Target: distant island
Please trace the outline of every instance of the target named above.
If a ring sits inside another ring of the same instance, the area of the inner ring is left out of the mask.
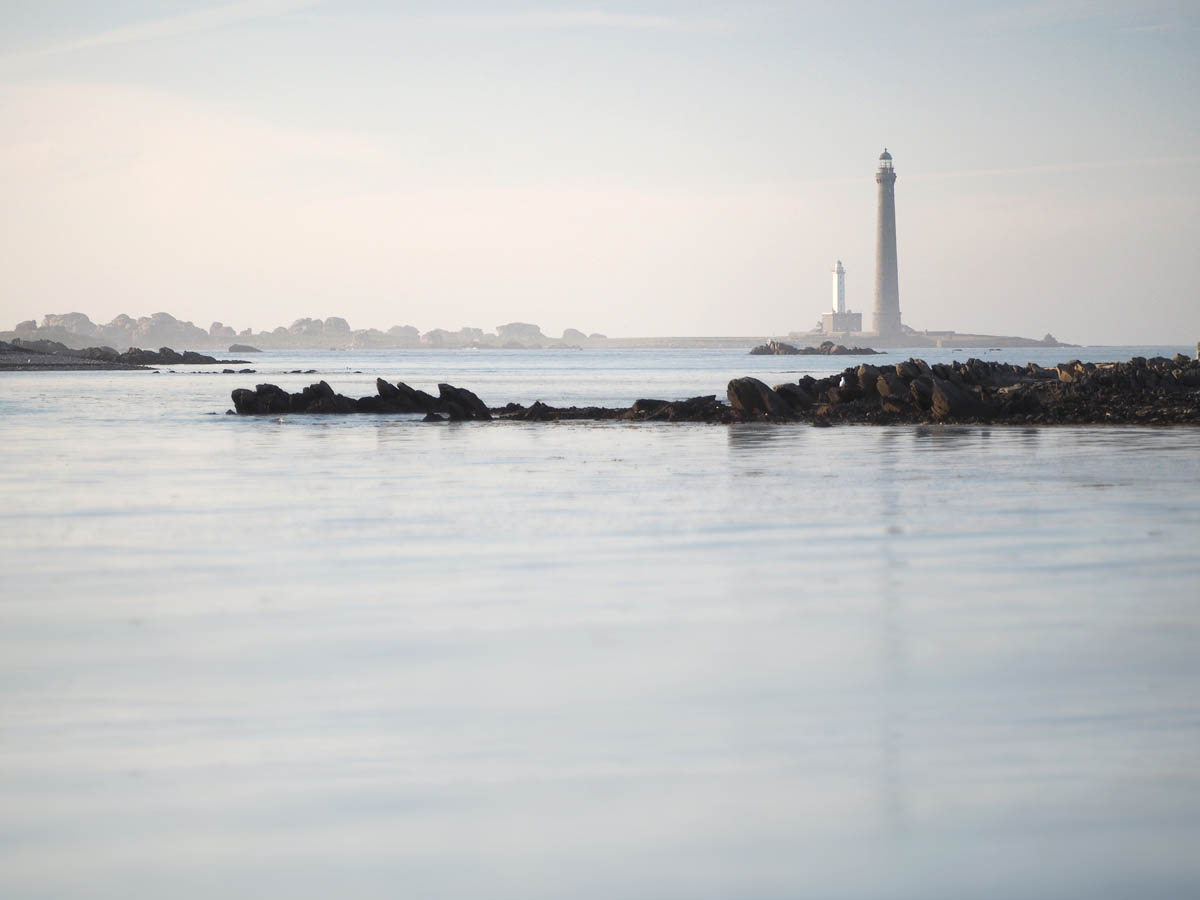
[[[847,347],[828,340],[823,342],[818,346],[808,346],[801,348],[782,342],[773,340],[764,344],[756,346],[750,350],[750,355],[877,355],[881,352],[870,348],[856,347]]]
[[[454,331],[438,328],[423,332],[410,325],[396,325],[386,329],[352,329],[344,317],[301,318],[268,331],[239,330],[216,321],[206,329],[163,312],[137,318],[122,314],[106,324],[95,324],[85,313],[46,314],[40,323],[32,319],[20,322],[10,331],[0,331],[0,339],[7,342],[49,340],[77,350],[103,346],[121,352],[131,348],[172,347],[177,349],[246,353],[271,350],[479,349],[533,350],[610,349],[746,349],[761,345],[784,344],[772,335],[613,337],[567,327],[558,338],[544,334],[536,323],[513,322],[496,326],[492,333],[476,327],[464,327]],[[1071,347],[1048,334],[1042,339],[960,333],[949,331],[917,331],[902,325],[903,334],[889,339],[864,333],[850,336],[868,342],[877,350],[881,347],[943,347],[948,349],[1002,347]],[[785,339],[790,343],[801,343],[824,337],[817,332],[791,332]],[[852,347],[843,352],[863,352]]]
[[[516,322],[497,326],[493,333],[469,326],[453,332],[440,328],[422,333],[412,326],[399,324],[384,331],[372,328],[353,330],[343,317],[296,319],[291,325],[257,333],[249,328],[239,331],[220,322],[213,322],[207,330],[163,312],[135,319],[122,313],[107,324],[96,324],[83,312],[45,315],[40,324],[32,319],[18,323],[12,331],[0,332],[0,341],[54,341],[76,350],[100,346],[122,351],[132,348],[165,346],[191,350],[222,350],[239,353],[284,349],[309,349],[324,350],[428,348],[573,349],[606,345],[607,336],[597,333],[588,334],[568,327],[559,339],[544,335],[538,325]]]

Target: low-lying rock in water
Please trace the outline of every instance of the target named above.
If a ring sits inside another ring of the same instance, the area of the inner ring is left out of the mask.
[[[262,351],[258,348],[248,345],[235,343],[228,348],[228,352],[233,353],[261,353]]]
[[[119,355],[118,361],[129,362],[141,365],[180,365],[247,364],[249,360],[233,359],[219,359],[193,351],[178,352],[167,346],[155,351],[132,348]]]
[[[750,350],[750,355],[881,355],[883,351],[877,351],[871,348],[848,347],[829,341],[825,341],[817,347],[810,346],[801,348],[782,342],[772,340],[765,344],[757,346]]]
[[[15,347],[77,358],[135,366],[156,365],[179,365],[248,364],[247,360],[236,359],[222,360],[193,351],[178,352],[166,346],[156,351],[131,348],[121,353],[110,347],[91,347],[79,350],[70,348],[59,342],[47,340],[26,341],[18,339],[12,343]]]
[[[528,407],[514,402],[491,410],[471,391],[441,383],[438,396],[378,378],[376,396],[354,399],[337,394],[324,380],[292,395],[270,384],[233,391],[234,406],[239,414],[308,413],[421,413],[430,421],[503,419],[534,422],[585,420],[724,423],[755,422],[809,422],[816,425],[956,423],[1000,424],[1200,424],[1200,362],[1180,355],[1173,358],[1133,359],[1128,362],[1097,364],[1073,361],[1048,369],[1032,363],[1022,366],[973,360],[931,365],[915,358],[887,366],[863,364],[820,379],[807,375],[796,382],[770,386],[753,377],[736,378],[728,383],[725,403],[710,395],[680,400],[640,399],[628,408],[582,407],[555,408],[539,401]]]
[[[376,380],[377,394],[356,399],[337,394],[324,380],[291,394],[274,384],[259,384],[254,390],[236,389],[231,394],[236,413],[245,415],[286,413],[329,414],[373,413],[416,413],[445,415],[452,420],[488,420],[492,416],[485,404],[471,391],[446,384],[439,385],[440,396],[436,397],[402,383],[392,385],[381,378]]]

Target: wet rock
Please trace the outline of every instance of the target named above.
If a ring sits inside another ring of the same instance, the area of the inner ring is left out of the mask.
[[[791,416],[791,410],[779,395],[763,382],[753,377],[742,377],[730,381],[727,387],[727,393],[729,404],[734,411],[747,418],[785,418]]]
[[[949,380],[934,376],[931,394],[931,409],[934,419],[939,421],[972,419],[983,413],[983,405],[972,393]]]
[[[659,412],[669,405],[669,401],[657,399],[637,399],[631,407],[629,412],[631,418],[640,418],[645,419]]]
[[[244,415],[284,413],[292,410],[292,396],[274,384],[260,384],[252,391],[245,389],[235,389],[231,395],[235,410],[239,414]]]
[[[930,409],[932,405],[933,383],[932,376],[922,375],[918,375],[909,385],[911,397],[918,407],[922,409]]]
[[[471,391],[444,383],[439,383],[439,410],[447,413],[452,420],[479,420],[486,421],[492,418],[488,407]]]
[[[757,346],[750,350],[750,355],[796,355],[802,352],[798,347],[772,340],[765,344]]]
[[[787,403],[791,410],[795,412],[810,408],[816,401],[816,397],[800,384],[785,383],[774,387],[775,392]]]
[[[889,397],[907,397],[909,393],[908,385],[891,369],[883,369],[877,377],[875,383],[875,391],[877,395],[884,398]]]
[[[553,408],[539,401],[526,408],[515,402],[491,411],[470,391],[442,383],[438,398],[403,385],[376,380],[377,395],[354,400],[337,394],[323,380],[291,395],[270,384],[232,392],[235,408],[239,414],[420,412],[458,419],[493,417],[529,421],[618,420],[665,422],[811,421],[815,424],[846,423],[879,424],[950,422],[1045,424],[1119,423],[1142,424],[1200,423],[1200,362],[1177,356],[1173,358],[1134,359],[1127,362],[1096,364],[1073,361],[1048,369],[971,360],[931,366],[914,359],[887,368],[862,365],[818,380],[806,375],[796,383],[770,388],[756,378],[736,378],[727,385],[728,405],[712,394],[680,400],[640,399],[627,409],[588,407]]]

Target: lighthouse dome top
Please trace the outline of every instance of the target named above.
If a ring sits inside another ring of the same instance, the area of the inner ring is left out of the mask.
[[[892,156],[885,147],[883,152],[878,159],[882,160],[892,160]]]

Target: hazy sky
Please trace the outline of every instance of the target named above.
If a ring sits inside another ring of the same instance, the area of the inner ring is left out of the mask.
[[[108,0],[0,0],[0,328],[50,312],[83,311],[97,321],[164,310],[202,325],[268,328],[302,316],[344,315],[353,326],[484,327],[515,320],[615,334],[777,334],[810,327],[829,304],[831,266],[844,260],[849,307],[871,313],[873,286],[876,159],[885,144],[896,157],[901,314],[914,327],[1057,336],[1075,342],[1192,342],[1200,337],[1200,3],[1162,0],[1053,0],[1029,3],[869,2],[383,2],[379,0]]]

